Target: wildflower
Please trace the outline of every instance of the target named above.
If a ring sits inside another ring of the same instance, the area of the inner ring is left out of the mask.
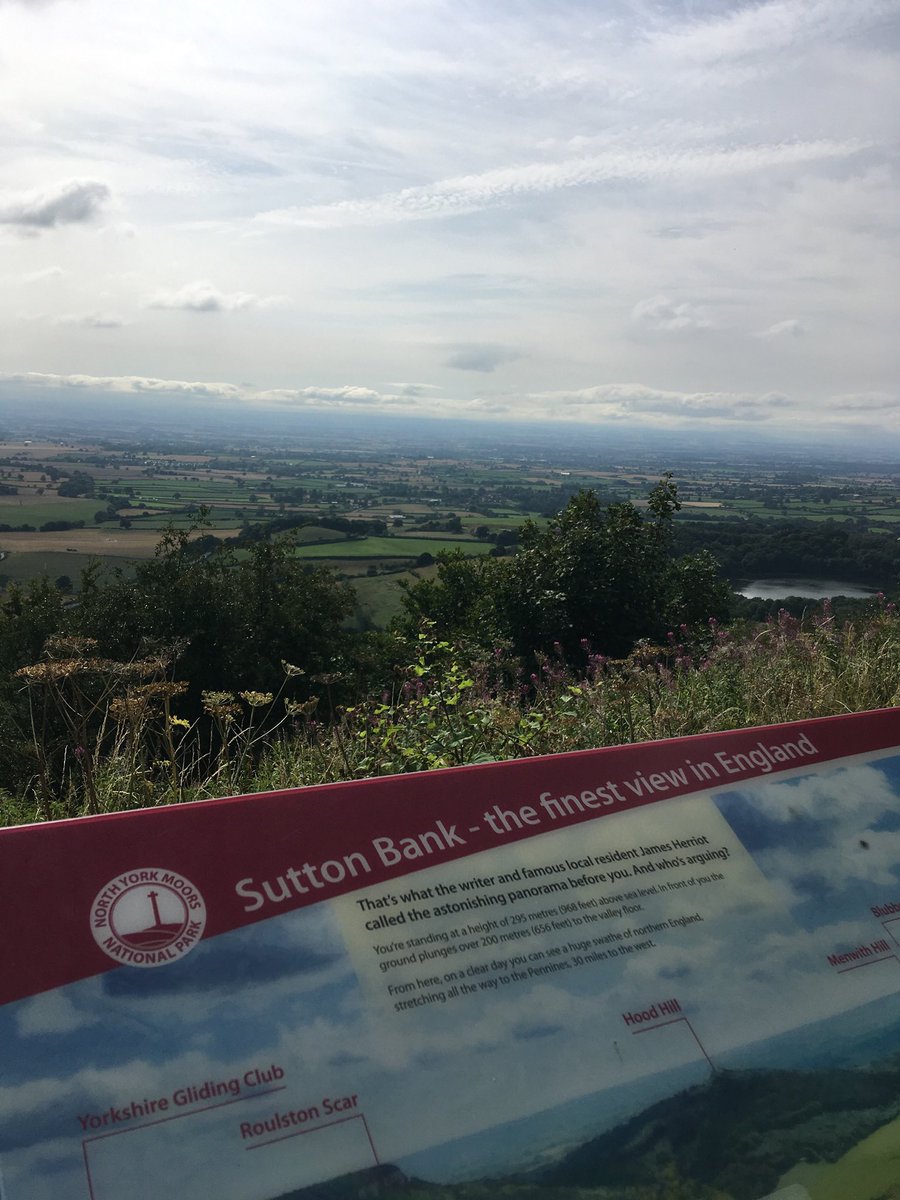
[[[281,664],[282,668],[287,676],[290,677],[302,676],[306,674],[305,670],[290,663],[282,659]]]
[[[73,748],[73,753],[76,759],[80,761],[84,756],[86,752],[83,746],[80,745]]]
[[[319,701],[318,697],[314,697],[309,700],[302,702],[285,699],[284,703],[286,715],[296,717],[309,717],[315,710]]]
[[[189,729],[191,725],[190,721],[184,718],[174,716],[170,716],[169,721],[170,727]]]
[[[271,692],[245,691],[238,693],[242,699],[252,708],[264,707],[270,705],[273,701],[274,697]]]
[[[781,631],[791,638],[796,638],[799,634],[801,622],[790,614],[787,609],[781,608],[778,612],[778,625]]]

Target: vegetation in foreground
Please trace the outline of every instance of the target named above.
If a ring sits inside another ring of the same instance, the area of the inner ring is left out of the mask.
[[[31,699],[35,722],[32,749],[37,768],[27,786],[2,798],[3,821],[9,824],[559,752],[776,723],[900,704],[900,616],[881,601],[868,616],[838,626],[827,604],[804,622],[785,612],[761,626],[725,629],[713,619],[705,626],[673,630],[663,645],[640,643],[627,657],[613,660],[584,647],[585,665],[574,667],[560,653],[543,656],[527,674],[500,645],[490,655],[422,632],[394,687],[346,708],[332,703],[338,673],[320,673],[309,682],[319,695],[294,700],[294,684],[308,684],[302,670],[286,662],[278,692],[205,690],[200,714],[192,719],[178,714],[188,684],[171,679],[171,664],[163,655],[122,663],[100,657],[86,639],[60,639],[49,644],[45,658],[19,673]]]
[[[208,551],[184,531],[170,531],[133,578],[88,571],[72,608],[47,580],[11,592],[0,605],[0,821],[9,824],[670,737],[875,708],[900,703],[900,618],[881,596],[863,616],[839,622],[828,605],[802,619],[783,610],[763,624],[726,624],[730,597],[709,554],[672,555],[672,518],[679,505],[673,483],[665,476],[641,512],[629,503],[601,507],[592,492],[576,495],[547,529],[526,525],[514,557],[471,559],[453,553],[441,559],[436,576],[409,587],[404,614],[388,633],[359,633],[344,626],[353,604],[349,589],[326,571],[302,565],[285,544],[261,542],[240,559],[226,548]]]

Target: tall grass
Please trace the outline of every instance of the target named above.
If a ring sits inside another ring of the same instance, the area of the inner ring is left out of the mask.
[[[91,659],[89,647],[50,646],[43,662],[20,672],[32,695],[36,772],[30,784],[17,796],[0,797],[3,824],[174,803],[216,796],[284,788],[763,725],[900,704],[900,617],[880,599],[867,617],[837,625],[826,602],[821,612],[802,622],[785,612],[761,626],[672,630],[664,645],[641,644],[624,660],[609,660],[583,644],[583,661],[573,668],[558,655],[545,658],[527,675],[514,665],[502,646],[486,657],[422,633],[393,689],[337,712],[330,701],[334,676],[317,676],[322,703],[253,692],[206,693],[203,720],[191,722],[174,712],[185,685],[165,678],[169,662],[159,658],[126,665]],[[62,712],[63,744],[49,745],[48,714]],[[299,672],[286,663],[286,682]]]

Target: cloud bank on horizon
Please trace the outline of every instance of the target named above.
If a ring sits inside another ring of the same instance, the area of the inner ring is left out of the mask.
[[[740,428],[900,431],[897,173],[900,99],[900,0],[683,0],[651,5],[635,0],[532,0],[513,9],[479,0],[343,0],[206,5],[151,0],[0,0],[0,148],[6,168],[0,192],[0,398],[119,393],[134,405],[156,395],[284,409],[351,407],[404,414]]]

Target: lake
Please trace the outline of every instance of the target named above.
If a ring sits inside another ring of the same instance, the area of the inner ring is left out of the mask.
[[[848,597],[863,598],[875,595],[875,589],[831,579],[785,578],[755,579],[737,592],[746,598],[779,599],[794,595],[814,599],[843,595]]]

